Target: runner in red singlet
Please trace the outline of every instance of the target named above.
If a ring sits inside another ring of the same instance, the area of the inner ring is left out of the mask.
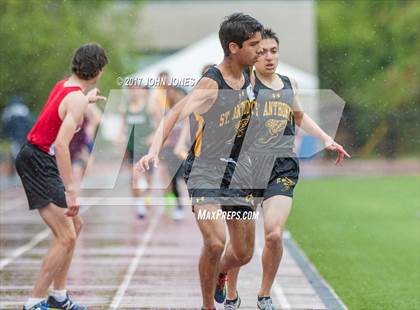
[[[36,122],[27,137],[27,141],[22,147],[16,159],[16,167],[26,193],[30,210],[37,210],[44,221],[52,231],[54,238],[52,245],[44,259],[31,296],[23,308],[33,310],[60,309],[82,310],[87,308],[75,304],[69,297],[65,288],[67,274],[71,261],[76,241],[82,226],[82,221],[78,213],[79,206],[76,200],[77,190],[72,172],[69,147],[70,142],[76,131],[82,125],[84,113],[89,103],[107,98],[96,95],[99,91],[94,87],[101,75],[104,67],[108,61],[104,50],[98,44],[87,44],[77,49],[71,62],[72,75],[67,79],[59,81],[52,90],[47,101]],[[47,298],[48,288],[53,283],[53,289]]]

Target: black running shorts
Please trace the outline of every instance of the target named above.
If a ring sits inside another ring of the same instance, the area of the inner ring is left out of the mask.
[[[252,210],[256,204],[253,196],[253,192],[250,186],[250,177],[251,169],[249,160],[243,160],[239,162],[235,162],[231,160],[219,159],[205,159],[189,155],[184,162],[184,177],[193,205],[216,204],[222,205],[222,210]]]
[[[59,174],[55,157],[47,154],[28,142],[23,145],[16,158],[16,168],[22,182],[29,204],[29,210],[37,209],[45,207],[50,203],[57,205],[58,207],[67,208],[65,193],[65,189],[61,178]]]
[[[259,154],[252,157],[253,167],[253,175],[255,180],[264,180],[265,186],[254,186],[254,196],[261,197],[265,200],[271,197],[279,195],[291,197],[292,199],[294,190],[299,178],[299,162],[297,157],[284,157],[273,159],[272,155],[263,155]],[[268,172],[271,166],[271,173]]]

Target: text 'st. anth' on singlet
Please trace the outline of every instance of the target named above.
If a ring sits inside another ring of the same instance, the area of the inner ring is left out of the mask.
[[[255,74],[255,82],[254,91],[256,99],[256,117],[257,121],[252,123],[249,133],[253,135],[254,140],[249,149],[250,153],[257,152],[264,152],[269,153],[278,157],[286,157],[295,156],[293,151],[295,135],[295,125],[293,108],[294,96],[294,92],[289,78],[285,76],[279,75],[284,85],[281,89],[275,90],[270,88],[261,82]]]
[[[251,116],[255,102],[249,78],[247,75],[244,75],[244,83],[240,90],[234,90],[227,84],[218,68],[213,65],[203,76],[211,79],[217,82],[218,90],[216,101],[208,111],[202,114],[194,113],[190,116],[191,140],[194,141],[193,145],[190,151],[190,156],[213,159],[226,158],[233,158],[234,161],[241,151],[241,147]]]

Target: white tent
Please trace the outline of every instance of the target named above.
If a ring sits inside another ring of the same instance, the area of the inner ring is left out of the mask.
[[[167,71],[171,77],[180,79],[187,78],[193,78],[196,82],[200,78],[202,69],[209,64],[217,64],[221,62],[223,58],[223,52],[218,37],[217,33],[215,33],[163,59],[156,63],[149,66],[144,69],[139,71],[131,76],[144,79],[152,78],[156,79],[161,71]],[[278,67],[278,73],[292,77],[297,80],[298,84],[301,89],[317,89],[319,84],[318,77],[314,75],[301,70],[284,63],[280,63]]]
[[[145,80],[150,79],[157,80],[160,72],[166,71],[171,78],[184,79],[188,78],[197,82],[201,75],[203,68],[207,65],[220,63],[223,59],[223,51],[221,47],[217,33],[214,33],[203,39],[143,69],[130,76],[141,80],[142,86]],[[287,64],[280,62],[276,72],[294,78],[298,83],[300,90],[317,90],[319,86],[319,80],[317,76]],[[296,143],[299,151],[305,144],[304,152],[311,154],[315,154],[316,144],[314,138],[306,135],[298,134]],[[309,101],[301,103],[305,111],[316,121],[318,121],[318,112],[319,102],[312,97]],[[301,143],[304,136],[308,142]]]

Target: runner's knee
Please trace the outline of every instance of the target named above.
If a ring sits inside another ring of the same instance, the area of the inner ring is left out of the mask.
[[[77,236],[75,231],[70,229],[65,232],[57,236],[57,239],[58,241],[63,247],[68,248],[72,248],[74,247],[76,242]]]
[[[243,265],[247,264],[252,258],[253,254],[253,247],[247,247],[249,248],[240,249],[239,251],[235,251],[234,253],[235,257],[240,264]]]
[[[212,238],[212,239],[206,241],[205,244],[205,248],[208,253],[213,256],[221,256],[222,252],[223,253],[225,246],[225,240],[220,239],[216,238]]]
[[[272,247],[281,246],[282,244],[282,230],[280,229],[276,229],[269,232],[265,235],[265,242],[267,246]]]

